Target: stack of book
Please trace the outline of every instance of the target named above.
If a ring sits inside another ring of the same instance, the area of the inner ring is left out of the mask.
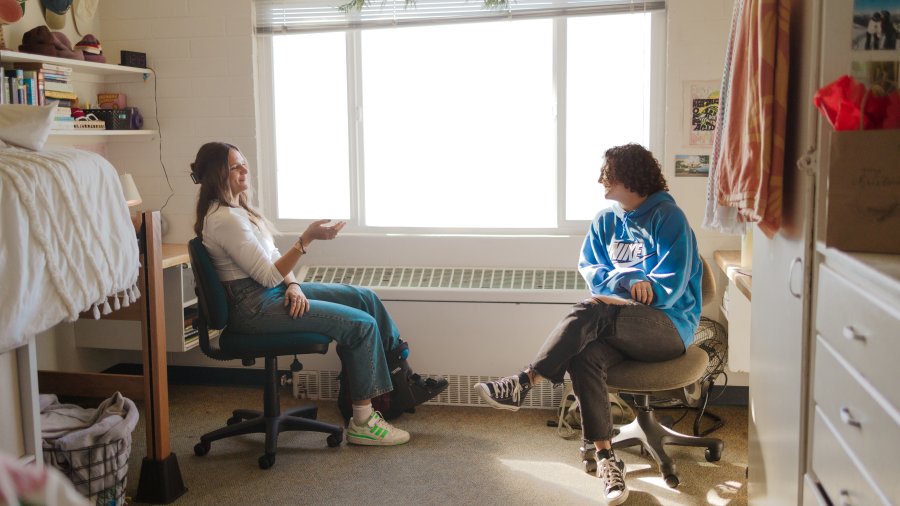
[[[41,105],[43,98],[43,91],[40,87],[40,82],[37,73],[23,69],[10,67],[0,67],[0,83],[2,83],[2,94],[0,94],[0,103],[9,104]]]
[[[69,129],[74,127],[74,120],[71,115],[71,107],[77,103],[77,97],[73,85],[69,82],[73,68],[59,65],[42,63],[42,70],[44,77],[44,92],[45,100],[48,105],[54,102],[58,104],[53,129]]]
[[[77,97],[73,85],[69,82],[73,68],[49,63],[34,63],[25,62],[16,64],[12,67],[0,67],[0,82],[4,91],[0,96],[0,103],[35,105],[49,105],[57,102],[57,110],[53,129],[64,129],[73,128],[74,124],[71,114],[71,107],[77,103]]]

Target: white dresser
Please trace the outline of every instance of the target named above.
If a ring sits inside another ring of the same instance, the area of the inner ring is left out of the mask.
[[[815,340],[811,347],[813,376],[808,430],[810,459],[804,487],[804,504],[865,505],[900,504],[900,466],[897,455],[900,450],[900,255],[848,254],[829,248],[820,248],[815,305],[814,306]]]

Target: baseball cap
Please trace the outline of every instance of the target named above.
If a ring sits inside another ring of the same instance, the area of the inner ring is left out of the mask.
[[[66,15],[72,4],[72,0],[41,0],[43,11],[45,21],[49,27],[55,30],[59,30],[64,28],[66,23]]]

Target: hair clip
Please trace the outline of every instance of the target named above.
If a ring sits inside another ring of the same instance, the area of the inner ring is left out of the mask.
[[[201,182],[197,175],[193,172],[191,172],[190,175],[191,178],[195,185],[196,184],[200,184]]]

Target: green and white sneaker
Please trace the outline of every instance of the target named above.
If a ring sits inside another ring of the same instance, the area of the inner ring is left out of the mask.
[[[403,430],[395,427],[386,421],[378,411],[374,411],[365,424],[357,425],[351,416],[347,430],[347,442],[350,444],[376,446],[391,446],[404,444],[408,442],[410,438],[410,434]]]

